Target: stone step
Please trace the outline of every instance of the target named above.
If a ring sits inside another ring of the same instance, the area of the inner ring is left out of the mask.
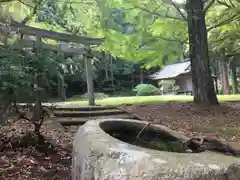
[[[54,115],[57,117],[87,117],[104,116],[117,115],[125,113],[125,111],[116,109],[115,110],[111,110],[97,111],[54,111]]]
[[[78,106],[66,106],[62,107],[61,106],[53,108],[53,110],[60,111],[96,111],[111,110],[116,110],[118,109],[114,106],[84,106],[86,107],[82,106],[84,107]]]
[[[89,120],[100,119],[136,119],[136,117],[132,115],[126,114],[120,114],[122,115],[108,116],[99,116],[95,117],[79,118],[57,118],[58,122],[64,126],[71,126],[78,125],[82,125]]]

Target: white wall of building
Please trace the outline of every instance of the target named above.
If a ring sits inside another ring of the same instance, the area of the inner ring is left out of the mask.
[[[179,76],[176,80],[176,84],[180,87],[179,91],[185,92],[186,91],[192,91],[193,89],[192,83],[192,79],[191,75],[181,75],[183,76]]]

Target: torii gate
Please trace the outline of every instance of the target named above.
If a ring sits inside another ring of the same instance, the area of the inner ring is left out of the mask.
[[[14,32],[26,35],[35,36],[38,38],[46,38],[56,40],[56,41],[73,42],[84,45],[84,47],[79,49],[80,48],[72,48],[74,49],[69,48],[68,51],[84,55],[85,64],[86,70],[88,98],[88,104],[91,105],[95,105],[94,90],[93,83],[92,64],[90,60],[87,59],[94,57],[93,56],[91,50],[90,45],[99,45],[103,43],[105,39],[101,38],[94,38],[83,36],[73,35],[51,31],[45,30],[24,25],[13,20],[12,20],[8,23],[4,22],[0,22],[0,30],[6,33],[9,32]],[[44,48],[52,49],[54,46],[49,45],[41,43],[40,45],[43,45],[43,49]],[[27,46],[22,45],[20,48],[26,47]],[[22,43],[21,41],[20,44]]]

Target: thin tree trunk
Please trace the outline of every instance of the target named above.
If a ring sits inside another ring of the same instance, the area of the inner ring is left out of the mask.
[[[205,18],[205,14],[203,8],[204,3],[203,0],[188,0],[186,5],[188,16],[188,28],[190,47],[190,53],[191,65],[193,85],[194,97],[194,103],[209,104],[214,105],[219,104],[216,95],[214,88],[213,80],[211,75],[211,71],[209,62],[208,47],[207,38],[207,34]]]
[[[108,74],[109,70],[109,55],[106,53],[104,53],[105,61],[105,79],[108,80],[109,78],[109,72]]]
[[[132,89],[136,88],[135,87],[135,85],[134,82],[135,84],[134,74],[135,76],[134,71],[134,65],[132,65]]]
[[[223,87],[224,82],[223,77],[222,70],[223,72],[222,68],[223,70],[222,66],[223,68],[222,64],[222,60],[220,58],[218,65],[219,69],[219,73],[221,84],[221,92],[223,93],[224,92]]]
[[[224,49],[222,49],[221,52],[222,57],[221,58],[221,69],[222,79],[223,93],[225,94],[229,94],[229,86],[228,73],[227,60],[226,58]]]
[[[109,56],[110,60],[110,70],[111,80],[112,88],[114,88],[114,80],[113,67],[113,60],[111,56]]]
[[[234,57],[231,62],[230,64],[231,70],[232,85],[233,90],[233,94],[237,94],[238,93],[237,82],[236,67],[235,61],[235,57]]]
[[[40,129],[42,124],[42,121],[44,117],[43,116],[42,104],[41,93],[41,89],[38,89],[38,87],[35,91],[35,98],[36,96],[35,104],[33,110],[33,115],[31,119],[32,123],[35,124],[35,133],[39,134],[40,133]]]
[[[218,84],[218,80],[217,76],[218,78],[217,73],[217,63],[215,60],[212,65],[214,73],[215,89],[217,95],[218,94],[219,94]]]
[[[88,100],[88,105],[90,106],[94,106],[95,104],[94,92],[93,77],[93,70],[92,66],[91,59],[89,59],[86,57],[84,57],[85,61],[86,76],[87,84]]]
[[[60,76],[58,76],[57,89],[58,89],[57,94],[58,92],[58,99],[59,97],[62,101],[61,94],[61,80]]]
[[[184,44],[182,43],[180,47],[181,47],[181,51],[180,58],[182,61],[184,58]]]
[[[143,71],[142,67],[140,67],[140,84],[143,84],[144,82]]]
[[[215,84],[215,88],[216,94],[219,94],[218,84],[218,80],[216,75],[214,78]]]

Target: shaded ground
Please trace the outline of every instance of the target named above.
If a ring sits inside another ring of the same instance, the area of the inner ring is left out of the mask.
[[[71,146],[73,135],[76,131],[77,127],[73,127],[63,134],[53,125],[48,123],[49,124],[45,124],[42,130],[42,134],[47,138],[48,142],[50,142],[56,147],[53,149],[50,147],[44,147],[44,150],[39,150],[39,148],[35,146],[29,146],[29,144],[27,148],[22,148],[12,149],[10,143],[9,147],[2,152],[0,152],[0,180],[60,180],[71,180],[71,158],[72,148]],[[1,134],[4,134],[5,138],[8,137],[24,136],[24,133],[29,131],[29,130],[33,129],[32,125],[25,121],[21,120],[21,121],[5,127],[1,129]],[[3,135],[0,136],[3,137]]]
[[[174,102],[174,103],[143,104],[133,105],[123,105],[119,107],[143,120],[163,124],[175,130],[183,132],[191,136],[193,135],[205,133],[216,134],[221,136],[229,141],[237,142],[240,143],[240,103],[225,103],[220,106],[210,107],[205,107],[193,105],[192,103],[179,103]]]
[[[136,105],[120,106],[120,108],[125,110],[144,120],[150,121],[163,124],[175,130],[184,132],[188,135],[207,133],[214,133],[220,135],[230,141],[240,143],[240,103],[229,103],[222,105],[219,107],[201,107],[195,106],[191,103],[175,103],[153,104],[140,104]],[[55,146],[54,152],[51,148],[45,147],[44,151],[40,152],[37,147],[18,148],[14,151],[11,147],[11,143],[9,146],[4,152],[0,152],[0,180],[66,180],[71,179],[71,148],[72,140],[77,129],[77,127],[75,126],[67,128],[66,132],[61,132],[59,128],[50,123],[44,125],[41,133]],[[1,128],[0,137],[21,136],[26,132],[34,128],[27,122],[22,120],[16,123],[9,122],[11,125]]]

